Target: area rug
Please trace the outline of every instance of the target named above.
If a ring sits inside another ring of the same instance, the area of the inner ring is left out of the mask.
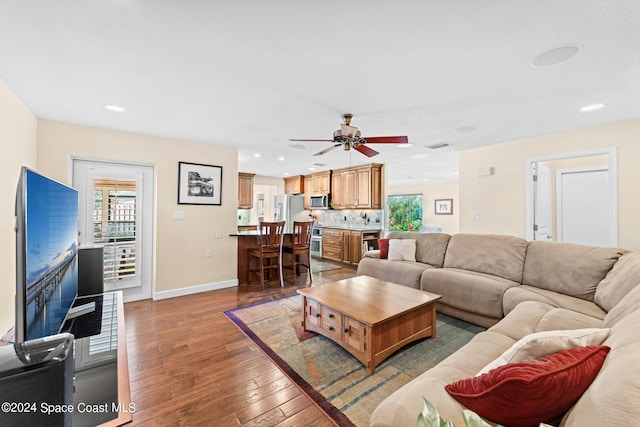
[[[453,353],[484,328],[437,313],[437,338],[426,339],[410,344],[397,352],[379,365],[373,375],[368,375],[363,365],[349,353],[330,340],[320,335],[302,330],[302,295],[290,297],[224,312],[281,370],[331,418],[340,426],[368,426],[370,414],[385,397]]]

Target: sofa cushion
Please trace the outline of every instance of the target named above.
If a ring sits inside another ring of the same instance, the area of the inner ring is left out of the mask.
[[[637,367],[640,353],[640,335],[637,330],[640,323],[640,310],[634,310],[622,318],[612,327],[609,336],[603,344],[612,347],[599,374],[574,407],[568,412],[563,421],[563,426],[637,426],[640,418],[640,371]]]
[[[616,248],[586,246],[574,244],[543,241],[533,241],[528,244],[523,275],[522,284],[549,290],[587,300],[593,301],[596,288],[605,277],[618,259],[628,251]]]
[[[555,330],[538,332],[530,334],[520,339],[501,355],[480,370],[476,376],[484,374],[497,367],[512,363],[535,360],[554,353],[572,348],[596,345],[600,345],[609,335],[610,329],[606,328],[587,328],[583,329],[563,330]]]
[[[443,304],[470,312],[494,318],[503,318],[502,301],[502,296],[506,289],[519,284],[501,277],[474,271],[465,270],[454,268],[427,269],[422,275],[420,289],[443,296],[439,301]]]
[[[598,285],[595,292],[594,302],[608,312],[617,304],[635,287],[640,283],[640,254],[636,253],[629,253],[619,258],[607,275]]]
[[[503,310],[506,315],[522,302],[527,301],[538,301],[546,303],[559,308],[565,308],[600,319],[604,319],[606,312],[593,302],[548,290],[526,285],[523,285],[507,289],[503,296]]]
[[[483,234],[472,234],[460,233],[452,236],[449,242],[444,262],[444,267],[463,269],[498,276],[516,282],[521,282],[527,244],[526,240],[514,236]]]
[[[390,231],[386,237],[400,239],[412,239],[416,241],[416,261],[438,267],[442,267],[449,240],[451,236],[445,233],[428,233],[401,231]]]
[[[434,269],[432,265],[417,262],[399,261],[391,261],[387,259],[367,258],[363,258],[358,264],[357,275],[365,275],[377,278],[381,280],[387,281],[418,289],[420,288],[420,280],[423,272],[427,269]]]
[[[413,239],[389,239],[388,258],[391,261],[405,261],[416,262],[416,241]]]
[[[635,311],[640,311],[640,286],[636,286],[617,304],[607,313],[603,323],[605,327],[612,327],[628,315]]]
[[[606,346],[587,346],[561,351],[535,361],[509,364],[494,369],[486,374],[458,381],[446,386],[445,390],[466,407],[474,411],[479,415],[492,421],[515,427],[529,427],[544,422],[556,425],[563,416],[580,397],[593,381],[600,370],[610,349]]]

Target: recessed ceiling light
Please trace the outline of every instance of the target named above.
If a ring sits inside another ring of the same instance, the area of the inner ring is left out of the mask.
[[[595,103],[597,104],[593,104],[584,106],[581,108],[580,109],[581,112],[589,112],[599,110],[603,108],[605,104],[601,103]]]
[[[531,65],[536,68],[552,66],[568,60],[578,54],[581,50],[581,46],[573,44],[561,46],[545,51],[538,55],[532,60]]]
[[[278,158],[279,161],[284,161],[285,159],[285,157],[281,156],[279,157]]]
[[[291,174],[289,172],[285,172],[284,174],[283,172],[283,176],[288,176]]]
[[[400,148],[408,148],[413,146],[413,144],[411,143],[400,143],[402,144],[397,144],[397,147]]]
[[[260,153],[254,153],[254,155],[253,156],[257,158],[262,156],[261,155]]]
[[[104,108],[109,111],[121,113],[125,112],[125,108],[117,105],[107,104],[103,106],[105,107]]]
[[[317,169],[314,167],[309,167],[308,170],[313,171]]]
[[[301,144],[296,144],[292,145],[293,148],[298,149],[305,149],[306,147],[305,145]]]
[[[430,179],[428,178],[424,178],[423,181],[426,182],[430,181]]]

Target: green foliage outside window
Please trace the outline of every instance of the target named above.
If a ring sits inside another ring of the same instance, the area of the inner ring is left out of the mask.
[[[422,195],[392,195],[387,197],[388,219],[389,220],[388,227],[389,230],[411,231],[418,231],[422,225]]]

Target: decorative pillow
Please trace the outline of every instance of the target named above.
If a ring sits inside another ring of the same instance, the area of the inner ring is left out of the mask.
[[[378,239],[378,244],[380,252],[380,259],[388,259],[389,241],[391,239],[385,238],[380,238],[382,239]]]
[[[589,328],[584,329],[544,331],[530,334],[522,338],[514,344],[499,357],[484,367],[476,376],[484,374],[491,370],[508,363],[512,363],[535,360],[559,351],[577,347],[598,345],[602,344],[609,335],[611,329]]]
[[[461,380],[445,386],[445,390],[459,402],[482,417],[497,423],[514,427],[538,426],[541,422],[558,425],[563,416],[575,403],[589,386],[599,372],[610,349],[606,346],[588,346],[564,350],[535,361],[503,365],[483,375]]]
[[[391,261],[407,261],[416,262],[415,254],[416,250],[416,241],[413,239],[389,239],[389,244],[388,259]]]

